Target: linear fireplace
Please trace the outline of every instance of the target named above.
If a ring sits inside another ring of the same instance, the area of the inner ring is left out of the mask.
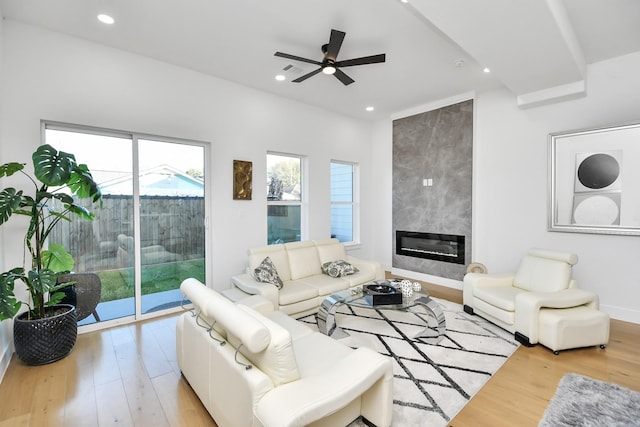
[[[403,231],[396,230],[396,254],[435,260],[459,264],[465,264],[465,236],[457,235],[430,233]]]

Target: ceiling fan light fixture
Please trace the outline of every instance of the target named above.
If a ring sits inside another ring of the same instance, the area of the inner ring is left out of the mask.
[[[330,75],[334,74],[336,72],[336,68],[333,66],[329,65],[322,67],[322,72],[325,74]]]

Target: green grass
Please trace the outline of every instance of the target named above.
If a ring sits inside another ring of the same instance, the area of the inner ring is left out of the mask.
[[[142,269],[142,295],[146,295],[171,290],[178,289],[182,281],[187,278],[193,277],[203,282],[205,281],[204,259],[191,260],[143,266]],[[115,300],[134,297],[134,272],[133,268],[122,268],[124,269],[107,270],[96,272],[101,279],[102,285],[101,302],[105,302]]]

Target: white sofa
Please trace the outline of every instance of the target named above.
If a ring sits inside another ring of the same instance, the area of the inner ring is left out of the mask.
[[[234,301],[238,301],[250,295],[261,295],[273,303],[275,308],[295,317],[300,317],[317,312],[320,305],[326,297],[338,291],[357,287],[371,281],[384,279],[384,273],[381,263],[362,260],[347,255],[344,246],[336,238],[332,239],[285,243],[253,248],[249,249],[249,264],[245,273],[232,277],[232,288],[221,292],[228,298]],[[270,258],[284,284],[281,290],[272,284],[259,282],[254,278],[253,271],[266,257]],[[360,270],[354,274],[335,278],[322,273],[322,264],[343,259]]]
[[[367,348],[353,349],[296,321],[280,311],[274,311],[272,304],[261,296],[252,296],[236,304],[194,279],[186,279],[181,286],[181,291],[193,304],[193,311],[185,313],[177,321],[177,351],[178,363],[183,375],[218,425],[222,427],[244,427],[345,426],[361,416],[378,427],[390,426],[393,401],[393,376],[391,359]]]

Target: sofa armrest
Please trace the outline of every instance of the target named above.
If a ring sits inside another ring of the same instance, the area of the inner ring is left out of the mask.
[[[474,273],[467,273],[463,279],[463,304],[473,307],[473,289],[484,287],[509,287],[513,286],[514,274],[496,274]]]
[[[347,255],[346,261],[353,265],[361,271],[367,271],[371,272],[375,274],[375,280],[382,280],[386,277],[381,263],[374,261],[363,260],[353,256]]]
[[[232,277],[232,285],[238,288],[244,292],[251,295],[261,295],[272,303],[276,311],[279,309],[279,290],[273,285],[256,281],[252,275],[248,273],[244,273]]]
[[[495,274],[473,273],[469,273],[464,276],[464,286],[469,285],[473,287],[506,287],[513,286],[514,274]]]
[[[368,400],[363,407],[373,413],[362,414],[379,427],[386,427],[390,425],[393,399],[392,368],[391,359],[366,348],[360,348],[355,350],[328,371],[316,376],[301,379],[278,387],[265,395],[256,407],[255,416],[261,425],[268,427],[302,427],[338,411],[370,390],[378,388],[375,401]]]
[[[599,302],[598,295],[592,292],[576,288],[572,288],[556,292],[522,292],[516,296],[515,306],[515,331],[528,337],[530,344],[537,344],[539,336],[539,312],[541,308],[553,308],[558,309],[575,307],[585,305],[597,309]]]

